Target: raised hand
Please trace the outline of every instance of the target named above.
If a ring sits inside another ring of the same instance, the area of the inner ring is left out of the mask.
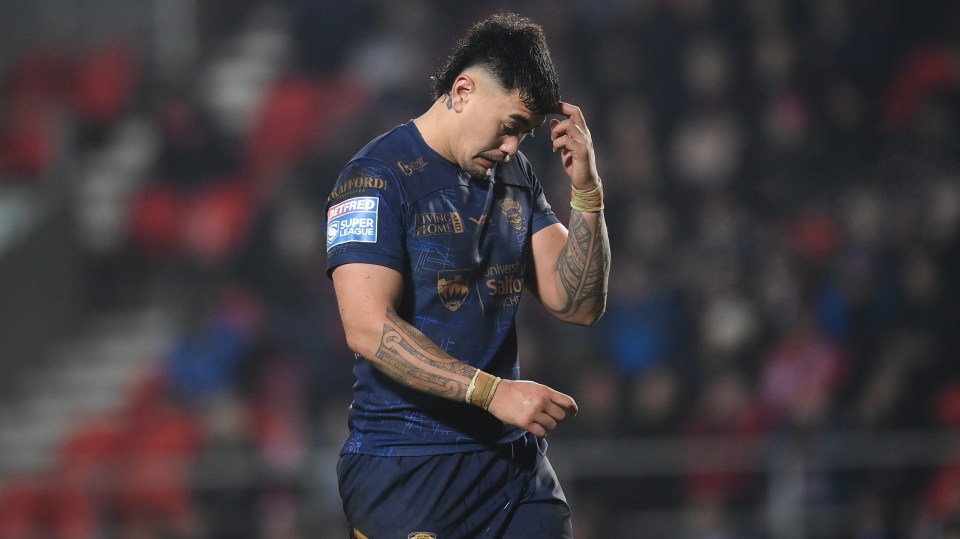
[[[592,138],[580,108],[569,103],[561,102],[557,113],[567,117],[563,120],[551,119],[551,139],[554,152],[559,150],[562,164],[565,171],[568,175],[574,188],[581,190],[589,190],[595,188],[600,181],[599,175],[597,171],[594,149]]]

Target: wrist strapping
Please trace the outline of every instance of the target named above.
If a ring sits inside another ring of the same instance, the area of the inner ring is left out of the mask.
[[[468,403],[480,407],[486,411],[489,407],[501,379],[500,377],[496,377],[477,368],[466,391],[465,400]]]
[[[585,191],[572,188],[571,195],[571,200],[570,204],[572,208],[582,212],[595,213],[602,211],[604,207],[603,202],[603,192],[602,183],[598,182],[597,186],[593,189]]]

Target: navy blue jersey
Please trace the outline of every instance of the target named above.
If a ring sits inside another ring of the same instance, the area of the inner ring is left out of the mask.
[[[537,231],[557,221],[528,162],[521,154],[494,169],[493,181],[474,179],[426,145],[412,120],[373,140],[343,168],[326,203],[328,274],[337,266],[350,263],[371,263],[394,269],[404,275],[403,294],[397,313],[453,357],[500,377],[516,380],[519,374],[515,318],[527,273],[531,270],[531,236]],[[354,399],[349,414],[350,435],[342,452],[381,455],[425,455],[470,451],[515,440],[523,433],[478,408],[409,389],[376,370],[365,358],[355,357]]]

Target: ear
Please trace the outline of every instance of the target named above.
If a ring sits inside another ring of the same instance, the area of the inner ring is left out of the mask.
[[[463,105],[469,101],[472,95],[476,90],[476,80],[465,72],[457,77],[453,84],[450,96],[452,103],[452,108],[457,112],[462,112]]]

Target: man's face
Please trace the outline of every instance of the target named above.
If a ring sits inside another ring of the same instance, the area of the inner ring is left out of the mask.
[[[519,91],[507,92],[488,75],[482,73],[474,76],[476,88],[464,105],[456,147],[458,165],[473,177],[484,178],[489,176],[494,166],[507,161],[518,152],[520,143],[536,127],[542,124],[545,118],[541,115],[536,115],[526,107],[520,98]]]

